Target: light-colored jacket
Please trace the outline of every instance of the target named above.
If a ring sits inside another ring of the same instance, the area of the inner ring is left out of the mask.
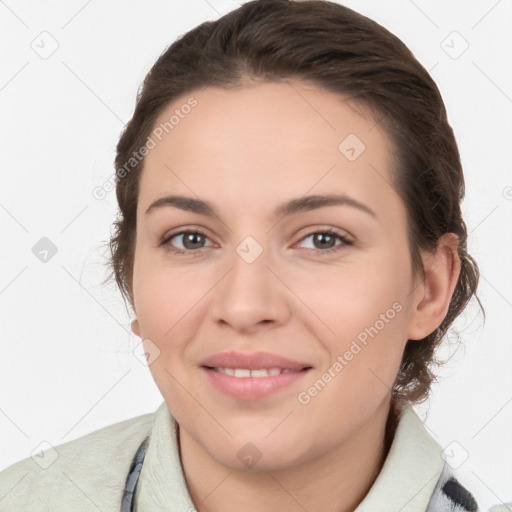
[[[93,512],[120,512],[124,491],[135,483],[132,477],[127,484],[127,476],[133,468],[132,460],[143,442],[148,436],[147,449],[137,483],[134,499],[134,510],[149,512],[193,512],[195,508],[187,488],[179,456],[176,424],[164,401],[155,413],[140,416],[100,429],[73,441],[55,447],[14,464],[0,473],[0,512]],[[474,511],[471,494],[459,483],[442,456],[442,449],[427,432],[424,425],[411,407],[407,407],[402,414],[389,452],[382,469],[370,490],[355,512],[411,512]],[[510,512],[512,507],[501,505],[492,508],[490,512]]]

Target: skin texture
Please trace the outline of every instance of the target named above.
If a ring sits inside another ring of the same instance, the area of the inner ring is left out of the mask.
[[[444,318],[459,272],[456,235],[444,235],[436,252],[423,255],[428,274],[425,280],[413,276],[407,239],[405,206],[390,184],[394,158],[391,142],[372,118],[334,94],[300,82],[262,83],[230,90],[207,88],[193,92],[198,104],[146,157],[140,185],[133,281],[135,313],[131,330],[161,352],[149,368],[166,404],[180,426],[180,455],[191,495],[198,512],[231,510],[352,511],[368,492],[384,461],[383,441],[391,390],[407,339],[421,339],[436,329]],[[228,349],[244,352],[266,351],[309,363],[314,369],[303,380],[263,400],[247,401],[231,398],[212,387],[198,368],[203,358]],[[346,194],[372,209],[376,217],[348,205],[335,205],[280,218],[272,217],[273,210],[282,203],[308,194]],[[378,331],[320,392],[305,405],[296,398],[326,372],[366,327],[375,326],[382,314],[389,320]],[[168,206],[145,213],[152,201],[175,193],[212,202],[219,216],[210,217]],[[337,147],[351,133],[365,144],[365,150],[352,162]],[[311,233],[333,227],[354,243],[346,245],[336,237],[327,247],[340,249],[331,253]],[[235,250],[250,235],[264,251],[250,264]],[[251,468],[245,465],[236,454],[250,441],[262,456]],[[179,230],[199,228],[207,237],[186,242]],[[165,121],[191,94],[169,104],[158,120]],[[400,310],[390,320],[386,313],[393,305]],[[187,249],[189,254],[174,254],[166,248]],[[177,235],[163,247],[158,243],[173,234]]]

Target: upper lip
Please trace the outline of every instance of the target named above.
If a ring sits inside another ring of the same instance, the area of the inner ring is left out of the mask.
[[[246,353],[231,351],[227,351],[216,354],[205,359],[201,363],[202,366],[217,368],[232,368],[256,370],[261,369],[278,368],[299,371],[312,366],[307,363],[292,360],[276,354],[266,352]]]

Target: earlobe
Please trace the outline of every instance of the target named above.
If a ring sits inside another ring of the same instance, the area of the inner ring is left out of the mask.
[[[458,236],[452,233],[447,233],[440,238],[435,252],[428,255],[424,260],[426,276],[418,287],[412,307],[412,312],[408,335],[408,339],[415,340],[423,339],[438,328],[447,314],[450,303],[460,272],[460,259],[458,255]]]
[[[131,329],[133,333],[140,337],[142,337],[141,334],[140,326],[139,322],[137,318],[135,318],[131,323]]]

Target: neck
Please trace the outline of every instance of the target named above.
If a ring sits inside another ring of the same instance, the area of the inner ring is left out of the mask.
[[[353,511],[369,491],[381,469],[391,445],[398,420],[398,409],[386,401],[378,408],[370,419],[339,445],[318,457],[284,470],[272,471],[237,471],[219,464],[214,460],[183,430],[179,430],[180,453],[186,481],[193,502],[198,512],[223,512],[228,509],[252,512],[271,510],[286,510],[292,512],[323,512],[327,511],[346,512]]]

